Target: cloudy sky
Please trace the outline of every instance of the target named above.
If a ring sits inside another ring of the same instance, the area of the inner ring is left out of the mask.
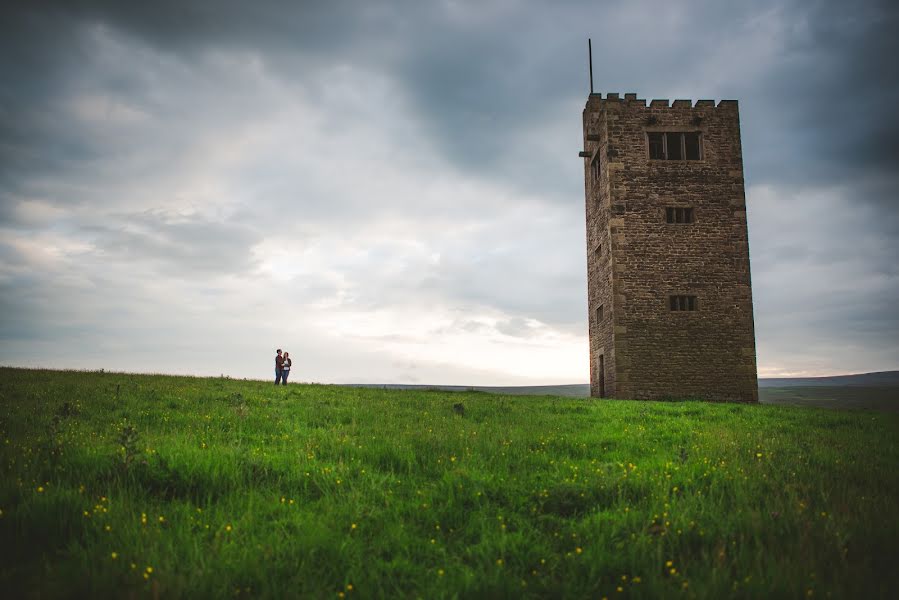
[[[586,39],[593,38],[596,90],[659,98],[736,98],[741,109],[760,376],[837,374],[899,368],[899,42],[896,4],[884,1],[625,1],[545,2],[502,0],[272,2],[159,0],[152,2],[73,1],[4,3],[0,25],[0,364],[268,378],[275,346],[287,348],[296,361],[294,379],[325,382],[374,382],[488,385],[578,383],[588,381],[585,236],[580,120],[587,94]]]

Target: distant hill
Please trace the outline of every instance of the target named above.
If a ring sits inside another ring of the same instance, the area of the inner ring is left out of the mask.
[[[499,394],[524,395],[549,395],[571,397],[590,397],[590,384],[545,385],[547,386],[473,386],[439,385],[371,384],[350,384],[355,387],[398,389],[458,391],[480,391]],[[899,371],[886,371],[869,373],[826,377],[804,378],[759,378],[759,388],[812,387],[842,387],[846,386],[861,387],[899,387]]]
[[[780,387],[814,387],[861,386],[899,386],[899,371],[884,371],[878,372],[837,376],[805,378],[759,378],[759,388]]]
[[[899,411],[899,370],[849,375],[808,378],[759,378],[759,399],[762,404],[779,404],[801,406],[813,406],[825,408],[854,408],[892,411]],[[586,398],[590,395],[590,384],[549,385],[545,386],[459,386],[435,385],[368,384],[356,384],[355,387],[414,390],[475,391],[497,394],[520,395],[544,395]]]

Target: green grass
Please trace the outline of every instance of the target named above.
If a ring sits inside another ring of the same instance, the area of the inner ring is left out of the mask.
[[[688,402],[661,403],[418,391],[401,391],[294,384],[286,387],[236,380],[0,369],[0,586],[6,597],[340,597],[589,597],[593,598],[896,597],[899,548],[899,414]],[[452,411],[456,402],[464,402],[464,417]]]

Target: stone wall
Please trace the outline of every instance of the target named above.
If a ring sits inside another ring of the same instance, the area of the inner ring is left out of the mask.
[[[606,131],[606,116],[604,112],[584,110],[584,147],[589,155],[585,160],[585,173],[587,262],[590,353],[591,396],[614,397],[616,388],[615,347],[613,341],[612,257],[609,233],[609,199],[608,156],[600,150],[607,146]],[[599,370],[600,356],[603,356],[604,380],[604,390],[600,390],[600,379]],[[603,305],[603,318],[598,320],[597,309]],[[594,160],[599,164],[598,177],[594,167]]]
[[[591,391],[599,396],[598,356],[604,355],[605,396],[644,399],[669,397],[758,402],[748,244],[738,108],[736,101],[673,101],[653,101],[648,105],[631,93],[620,99],[614,93],[605,98],[591,94],[584,112],[584,124],[588,269],[588,303],[590,315]],[[700,132],[702,143],[701,161],[649,159],[647,132]],[[665,207],[692,207],[695,222],[687,224],[667,224]],[[696,296],[696,311],[672,311],[668,302],[671,295]],[[593,159],[600,160],[599,178],[594,181]],[[599,321],[596,308],[603,305],[603,319]]]

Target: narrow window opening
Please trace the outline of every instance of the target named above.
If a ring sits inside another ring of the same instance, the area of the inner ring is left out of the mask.
[[[700,141],[698,132],[688,132],[684,133],[685,153],[686,160],[700,160]]]
[[[602,323],[604,315],[604,305],[599,305],[596,311],[597,321],[598,323]]]
[[[599,370],[598,376],[599,382],[599,397],[605,397],[605,384],[604,361],[604,355],[601,354],[599,357],[598,371]]]
[[[648,134],[650,159],[665,159],[664,144],[664,134],[660,132],[649,132]]]
[[[666,151],[668,160],[681,160],[683,156],[682,151],[682,134],[678,133],[666,133]]]

